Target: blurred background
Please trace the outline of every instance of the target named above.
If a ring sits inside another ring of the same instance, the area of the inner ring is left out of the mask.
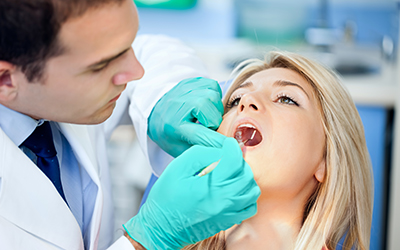
[[[139,34],[163,34],[179,38],[194,49],[203,60],[210,73],[210,77],[222,82],[228,79],[230,73],[237,63],[247,58],[262,57],[266,52],[276,49],[293,51],[316,59],[334,69],[341,75],[357,106],[364,124],[367,142],[373,166],[375,192],[373,222],[371,234],[371,250],[400,249],[400,132],[400,119],[396,115],[400,105],[399,28],[400,1],[394,0],[206,0],[135,0],[139,12],[140,24]],[[116,208],[116,224],[118,228],[138,211],[141,199],[151,175],[151,170],[143,156],[137,142],[135,133],[131,127],[121,126],[113,135],[108,145]],[[127,165],[127,162],[135,162],[135,166]],[[117,231],[116,236],[121,235],[123,231]]]

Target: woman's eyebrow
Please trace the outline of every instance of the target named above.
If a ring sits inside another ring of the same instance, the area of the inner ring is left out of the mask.
[[[241,88],[244,88],[253,86],[253,84],[251,81],[247,81],[243,83],[236,87],[234,87],[233,91],[232,89],[230,95],[231,97],[233,93],[237,90]]]
[[[251,81],[247,81],[238,86],[235,90],[242,88],[245,88],[253,86],[253,83]]]
[[[278,86],[282,87],[287,86],[294,86],[299,88],[305,93],[308,98],[309,99],[310,99],[309,95],[307,93],[304,89],[304,88],[299,85],[299,84],[284,80],[279,80],[274,82],[273,86]]]

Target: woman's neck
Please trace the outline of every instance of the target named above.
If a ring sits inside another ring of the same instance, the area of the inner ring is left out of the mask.
[[[273,200],[260,198],[258,201],[258,210],[257,214],[249,219],[244,221],[239,225],[234,226],[226,231],[226,241],[228,250],[245,249],[270,249],[275,250],[293,249],[296,238],[300,230],[303,218],[303,214],[304,200],[289,199],[288,201],[275,199]]]

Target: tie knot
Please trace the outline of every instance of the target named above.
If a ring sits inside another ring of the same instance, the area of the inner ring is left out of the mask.
[[[47,158],[56,156],[57,153],[55,149],[52,134],[50,125],[48,121],[45,121],[41,126],[37,126],[33,133],[22,143],[22,145],[30,149],[32,152],[41,157]]]

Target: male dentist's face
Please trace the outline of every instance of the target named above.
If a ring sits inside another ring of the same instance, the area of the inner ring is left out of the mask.
[[[114,3],[104,5],[97,8],[90,9],[82,16],[68,20],[60,29],[59,39],[66,49],[62,55],[49,59],[46,65],[44,76],[40,82],[29,83],[21,72],[14,77],[20,82],[16,101],[11,108],[37,119],[42,118],[55,121],[83,124],[94,124],[102,122],[110,116],[122,91],[125,89],[127,82],[142,78],[144,70],[136,58],[131,46],[138,29],[138,14],[132,0],[125,0],[122,4]]]

